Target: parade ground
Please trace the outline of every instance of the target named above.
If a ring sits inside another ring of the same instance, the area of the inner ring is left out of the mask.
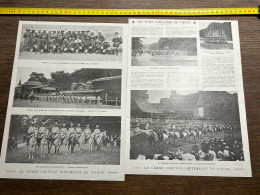
[[[233,48],[233,44],[232,42],[222,43],[206,43],[203,39],[199,40],[201,41],[200,46],[202,50],[232,50]]]
[[[131,65],[134,66],[197,66],[197,56],[178,56],[174,57],[166,56],[168,57],[160,56],[153,56],[145,54],[141,56],[132,56],[132,58]]]
[[[87,108],[92,109],[90,108],[97,109],[95,108],[106,109],[120,109],[121,107],[122,106],[108,105],[103,105],[85,104],[81,103],[77,104],[73,103],[64,103],[50,102],[34,100],[33,101],[29,100],[14,100],[13,105],[13,107],[34,107],[51,108]]]
[[[114,55],[94,54],[76,53],[65,53],[61,54],[59,53],[55,54],[51,53],[44,54],[46,53],[39,53],[20,51],[19,54],[19,59],[32,60],[53,60],[72,61],[122,61],[122,52],[120,52],[119,51],[118,56]]]
[[[216,137],[217,141],[219,138],[222,139],[226,136],[230,135],[228,134],[223,134],[223,133],[208,137],[209,136],[202,135],[202,136],[199,141],[197,137],[195,141],[193,137],[192,137],[186,141],[182,140],[180,140],[176,143],[170,142],[166,147],[162,148],[163,147],[158,147],[158,145],[149,146],[149,142],[147,138],[148,136],[149,131],[143,130],[143,132],[139,134],[132,136],[140,136],[140,138],[136,139],[131,139],[131,149],[132,147],[131,159],[135,159],[137,158],[139,154],[144,155],[150,155],[159,154],[168,155],[169,150],[171,152],[177,153],[178,149],[182,149],[185,153],[189,153],[193,151],[192,150],[193,145],[198,145],[200,148],[200,144],[205,140],[206,141],[214,140]],[[238,137],[242,135],[239,133],[235,133],[231,135]]]
[[[26,149],[25,144],[24,146],[7,153],[6,156],[6,163],[33,163],[60,164],[73,164],[96,165],[119,165],[120,163],[120,148],[118,147],[106,148],[102,148],[98,151],[94,150],[93,153],[89,153],[87,146],[86,149],[82,151],[79,151],[79,147],[77,146],[75,147],[74,152],[73,154],[67,153],[66,155],[62,153],[64,149],[60,148],[59,154],[54,154],[54,147],[52,147],[51,153],[46,155],[45,157],[40,157],[39,153],[33,158],[35,159],[29,159],[26,155]]]

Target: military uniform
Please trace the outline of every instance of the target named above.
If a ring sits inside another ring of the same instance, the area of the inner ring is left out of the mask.
[[[94,139],[96,140],[99,136],[101,132],[98,125],[97,127],[96,125],[96,128],[93,133],[94,135]]]
[[[54,126],[52,129],[52,134],[53,134],[52,138],[55,139],[56,139],[59,133],[59,127],[58,126]],[[56,125],[57,125],[57,124],[56,123]]]
[[[118,37],[118,33],[115,33],[115,35],[112,40],[114,49],[115,55],[118,55],[118,49],[120,45],[121,43],[122,45],[122,39],[119,35]]]
[[[87,125],[87,126],[84,130],[83,132],[86,137],[85,139],[87,140],[91,135],[91,131],[89,127],[89,125]]]
[[[32,125],[28,128],[27,134],[28,133],[26,138],[26,142],[28,146],[28,144],[30,139],[36,132],[37,134],[36,130],[37,128]]]
[[[69,134],[69,138],[73,137],[75,134],[75,128],[73,127],[73,123],[70,128],[69,128],[67,133]]]
[[[76,136],[78,137],[82,134],[82,130],[79,124],[78,126],[75,131],[76,131]]]

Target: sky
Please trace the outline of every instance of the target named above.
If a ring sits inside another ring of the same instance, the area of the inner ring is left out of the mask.
[[[144,41],[143,42],[143,44],[150,44],[158,42],[158,40],[162,37],[146,37],[140,40]]]
[[[159,90],[148,90],[147,92],[149,95],[149,99],[147,100],[151,103],[160,103],[160,99],[163,98],[169,98],[171,93],[171,90],[166,90],[168,91],[163,90],[157,91]],[[180,95],[185,95],[197,93],[200,91],[191,91],[177,90],[176,93]],[[230,91],[226,91],[231,94],[237,93],[238,92]]]
[[[147,100],[151,103],[159,103],[161,98],[169,98],[171,93],[170,89],[169,91],[163,91],[151,90],[150,92],[150,89],[147,93],[149,94],[149,99]],[[177,94],[184,95],[195,93],[199,92],[197,91],[181,91],[177,90]]]

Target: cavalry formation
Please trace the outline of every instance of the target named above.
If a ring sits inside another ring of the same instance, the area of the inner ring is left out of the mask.
[[[196,125],[194,126],[190,125],[177,127],[176,125],[171,125],[170,129],[156,128],[150,131],[148,139],[149,139],[149,144],[150,146],[155,145],[163,146],[164,147],[168,147],[168,144],[172,143],[177,144],[189,141],[199,142],[202,138],[202,136],[207,137],[213,137],[216,135],[225,134],[229,134],[237,132],[240,132],[240,126],[236,125],[222,124],[207,124],[203,126]]]
[[[140,154],[137,158],[139,160],[202,160],[233,161],[243,161],[244,159],[243,146],[241,137],[240,132],[241,134],[240,126],[232,124],[210,124],[208,123],[203,126],[197,125],[191,126],[193,125],[181,126],[177,127],[177,125],[170,125],[170,129],[156,128],[149,131],[148,139],[149,143],[149,148],[156,148],[163,153],[158,154],[154,154],[144,155]],[[188,144],[193,143],[191,151],[185,151],[181,148],[184,147],[184,143]],[[169,151],[169,145],[178,147],[177,152]],[[204,140],[201,142],[202,138]]]
[[[36,154],[39,154],[40,157],[45,157],[46,154],[51,152],[51,150],[54,146],[54,153],[59,153],[60,149],[62,149],[62,153],[66,156],[68,152],[73,153],[76,145],[78,145],[80,151],[84,151],[84,147],[88,146],[89,153],[91,153],[95,150],[100,150],[102,146],[109,147],[113,146],[116,147],[120,145],[120,139],[119,135],[112,135],[108,136],[105,131],[101,131],[98,124],[92,133],[91,129],[88,123],[83,131],[79,123],[75,129],[73,123],[71,123],[69,128],[66,128],[66,123],[63,124],[62,128],[60,128],[56,120],[54,125],[51,129],[51,132],[45,125],[45,120],[42,124],[38,129],[34,123],[32,123],[28,130],[28,135],[24,137],[24,142],[26,142],[26,155],[29,159],[33,159]]]
[[[120,37],[118,32],[115,32],[113,38],[107,41],[100,31],[96,35],[94,32],[86,31],[74,31],[76,30],[71,31],[61,30],[56,31],[56,30],[51,31],[30,29],[26,29],[26,32],[22,35],[23,39],[23,43],[21,46],[20,51],[23,51],[39,53],[85,53],[94,54],[92,53],[101,54],[114,55],[118,55],[119,46],[122,44],[122,38]],[[109,42],[113,43],[111,46]]]

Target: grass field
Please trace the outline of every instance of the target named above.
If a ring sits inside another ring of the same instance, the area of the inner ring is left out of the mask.
[[[185,153],[189,153],[192,152],[192,148],[195,144],[199,146],[203,140],[208,141],[211,139],[215,139],[224,138],[225,134],[221,133],[221,134],[210,137],[203,135],[199,141],[197,138],[196,142],[193,138],[186,141],[181,141],[175,144],[173,143],[169,143],[168,145],[168,149],[167,147],[163,148],[158,146],[159,145],[149,146],[148,135],[147,133],[142,133],[139,135],[135,135],[140,137],[133,138],[135,137],[134,135],[131,139],[131,159],[135,159],[137,158],[139,154],[144,155],[150,155],[159,154],[168,155],[168,151],[176,153],[180,147]],[[242,135],[238,131],[238,133],[232,135],[236,136],[240,136]]]
[[[13,107],[34,107],[39,108],[37,107],[44,108],[81,108],[98,109],[120,109],[120,106],[108,105],[97,105],[81,104],[83,103],[78,104],[68,103],[70,104],[65,103],[49,102],[34,100],[35,101],[25,100],[14,100],[13,105]]]
[[[114,55],[110,55],[94,54],[79,54],[77,53],[73,54],[69,53],[59,54],[55,54],[51,53],[43,54],[31,52],[27,52],[23,51],[24,52],[19,52],[19,59],[36,60],[52,60],[71,61],[122,61],[122,54],[123,53],[119,52],[118,56]]]
[[[167,57],[154,57],[150,55],[144,55],[140,56],[132,56],[131,65],[134,66],[197,66],[198,64],[197,60],[197,56],[185,56]]]
[[[200,45],[201,49],[212,50],[232,50],[233,48],[233,44],[232,42],[224,43],[205,43],[202,39]]]
[[[11,152],[7,152],[6,157],[6,163],[30,163],[63,164],[74,164],[95,165],[119,165],[120,163],[120,148],[103,148],[102,147],[100,151],[93,151],[93,153],[89,153],[87,148],[83,151],[79,151],[79,148],[76,146],[73,154],[67,153],[66,155],[62,154],[62,148],[61,150],[58,154],[54,154],[53,148],[52,147],[51,153],[46,155],[45,157],[41,157],[38,153],[33,160],[26,157],[26,147],[22,147],[14,150]]]

